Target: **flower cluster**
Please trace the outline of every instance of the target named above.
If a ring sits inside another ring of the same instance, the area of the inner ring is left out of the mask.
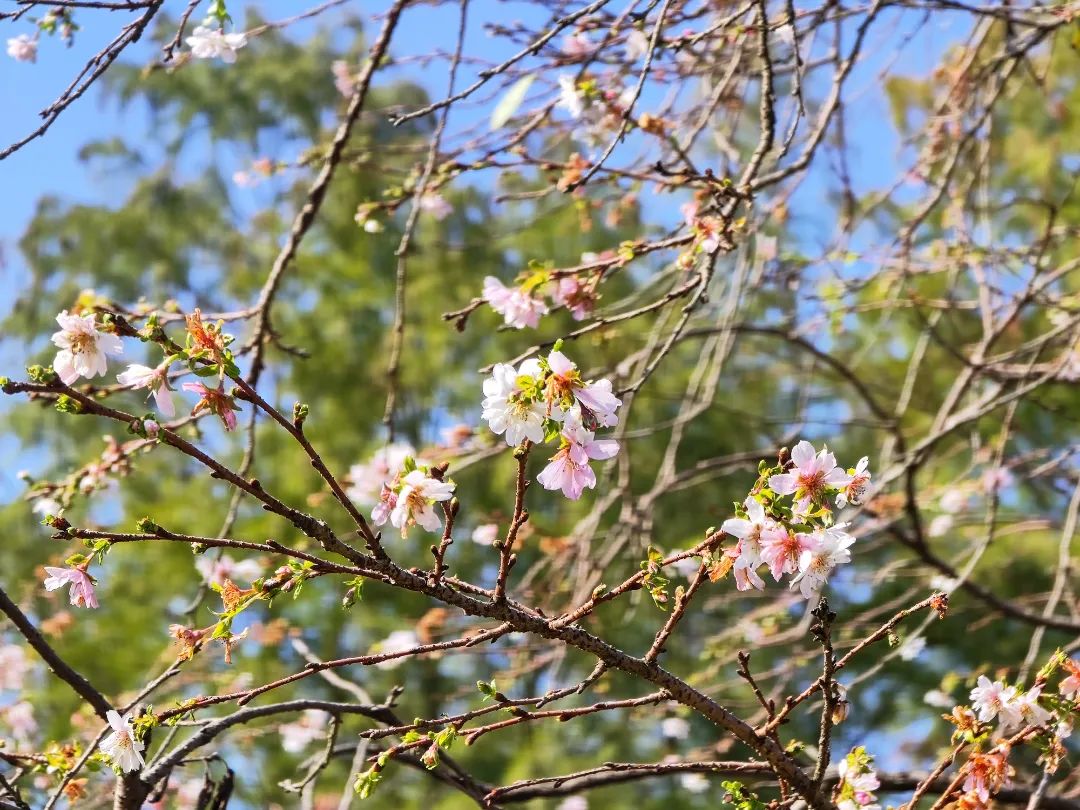
[[[573,133],[576,138],[596,148],[604,144],[623,126],[624,117],[633,97],[633,87],[601,89],[601,84],[608,85],[610,80],[589,78],[577,79],[572,75],[564,73],[558,76],[560,93],[558,105],[581,124]]]
[[[617,410],[622,402],[614,395],[610,380],[585,381],[574,363],[561,352],[557,343],[555,348],[546,358],[525,360],[516,370],[510,364],[496,364],[490,378],[484,382],[483,418],[495,434],[504,436],[508,445],[517,446],[526,440],[538,444],[559,439],[559,449],[536,479],[548,490],[561,490],[566,497],[577,500],[586,488],[595,488],[596,477],[588,461],[610,459],[619,451],[616,440],[594,438],[598,427],[612,427],[618,424]]]
[[[123,354],[122,340],[108,325],[98,322],[94,313],[79,315],[63,310],[56,318],[61,329],[52,335],[52,341],[59,349],[54,359],[53,369],[64,385],[71,385],[81,377],[88,379],[107,374],[107,357]],[[201,376],[219,374],[218,387],[211,388],[202,383],[186,382],[181,387],[201,396],[191,415],[205,411],[219,415],[227,431],[235,429],[237,423],[235,412],[239,410],[232,395],[225,392],[221,383],[226,371],[237,372],[228,346],[232,338],[221,331],[221,324],[204,324],[197,308],[186,320],[188,362],[192,371]],[[172,418],[176,414],[169,377],[169,366],[183,355],[173,355],[156,367],[132,364],[117,376],[117,383],[132,389],[148,389],[162,415]],[[145,425],[149,433],[156,434],[157,424],[151,420],[152,424]]]
[[[877,802],[874,793],[881,785],[873,767],[873,758],[861,746],[852,750],[838,765],[838,774],[840,778],[836,788],[834,799],[839,810],[877,810],[880,806]]]
[[[442,522],[435,504],[451,500],[456,486],[453,481],[442,479],[443,471],[419,464],[410,455],[403,459],[401,469],[390,480],[383,483],[378,502],[372,511],[372,518],[375,524],[381,526],[389,520],[392,525],[400,530],[402,537],[406,536],[410,527],[417,525],[430,532],[439,532]]]
[[[541,317],[551,311],[552,306],[562,306],[578,321],[587,318],[594,310],[599,296],[596,290],[601,276],[596,273],[573,273],[556,276],[545,268],[535,267],[518,277],[515,287],[508,287],[495,277],[485,277],[482,298],[497,312],[502,315],[506,324],[514,328],[536,327]],[[599,258],[595,253],[584,253],[582,257],[582,264],[588,264]],[[544,298],[550,297],[551,305]]]
[[[1052,717],[1051,712],[1041,706],[1038,701],[1043,688],[1037,685],[1025,692],[999,681],[991,681],[983,674],[978,679],[976,687],[970,693],[971,706],[976,713],[978,720],[985,723],[998,719],[1000,734],[1006,735],[1025,726],[1043,726],[1048,724]]]
[[[790,463],[779,467],[760,466],[760,477],[751,494],[741,506],[736,505],[737,516],[724,521],[720,530],[738,540],[736,545],[725,550],[720,566],[722,574],[731,569],[738,590],[763,589],[765,584],[757,570],[764,564],[777,583],[785,574],[792,575],[791,586],[798,584],[804,597],[811,598],[819,593],[836,567],[850,561],[854,537],[843,530],[847,524],[834,524],[828,501],[833,497],[838,505],[857,504],[870,477],[865,456],[850,472],[837,467],[834,456],[826,448],[817,453],[812,445],[804,439],[792,450]],[[793,498],[790,507],[783,501],[786,496]]]

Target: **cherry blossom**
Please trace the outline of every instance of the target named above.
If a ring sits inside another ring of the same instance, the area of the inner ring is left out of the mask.
[[[562,50],[565,55],[573,59],[580,59],[585,57],[592,53],[597,47],[588,35],[582,32],[578,32],[564,37],[562,45]]]
[[[44,497],[33,500],[32,512],[43,516],[52,515],[57,515],[61,513],[63,508],[59,501],[50,497]]]
[[[32,63],[36,61],[38,43],[36,39],[26,34],[21,34],[7,40],[7,54],[16,61]]]
[[[191,412],[192,417],[205,410],[218,415],[227,431],[233,431],[237,425],[236,411],[241,410],[235,403],[233,397],[225,393],[222,387],[211,389],[202,383],[194,382],[186,382],[181,385],[184,390],[191,391],[199,394],[201,398]]]
[[[845,487],[840,490],[836,497],[836,506],[843,507],[850,505],[857,505],[861,503],[861,499],[871,478],[871,473],[867,470],[868,462],[868,457],[864,456],[858,461],[850,480]]]
[[[375,451],[367,462],[350,467],[348,477],[350,485],[346,491],[350,498],[363,508],[371,507],[379,501],[383,486],[402,471],[407,458],[417,458],[416,450],[408,442],[393,442],[382,447]],[[417,463],[421,465],[426,464],[418,458]]]
[[[423,212],[429,214],[438,221],[442,221],[454,211],[453,207],[439,192],[427,191],[419,198],[418,208]]]
[[[675,716],[666,718],[661,722],[660,727],[661,734],[666,738],[675,739],[685,739],[689,736],[690,730],[690,723],[684,718]]]
[[[954,518],[950,514],[936,515],[930,522],[927,528],[927,534],[931,537],[941,537],[948,533],[954,525]]]
[[[522,384],[531,381],[538,381],[542,373],[539,363],[534,358],[523,362],[516,371],[510,364],[495,364],[492,375],[483,385],[484,395],[482,417],[496,435],[503,435],[508,445],[516,446],[526,439],[535,443],[542,443],[544,439],[544,428],[545,410],[542,403],[528,396]]]
[[[69,385],[81,376],[89,379],[107,373],[107,355],[118,355],[123,353],[123,346],[119,336],[98,331],[94,315],[72,315],[65,310],[55,317],[61,329],[52,335],[52,341],[60,350],[54,359],[53,368],[63,383]]]
[[[985,471],[982,478],[982,485],[987,494],[998,492],[1011,486],[1014,481],[1014,477],[1009,469],[1002,467],[998,467]]]
[[[591,314],[595,306],[596,300],[596,295],[589,284],[581,281],[577,276],[563,276],[557,280],[552,291],[552,298],[555,303],[565,307],[570,313],[574,320],[583,320]]]
[[[175,410],[167,375],[167,365],[152,368],[138,364],[130,364],[126,371],[117,375],[117,382],[135,389],[148,388],[153,396],[160,412],[165,416],[170,418],[175,416]]]
[[[567,797],[556,806],[556,810],[588,810],[588,802],[585,797],[578,795],[573,795]]]
[[[966,766],[966,775],[962,790],[975,794],[984,803],[988,802],[991,794],[995,793],[1007,784],[1011,769],[1007,761],[1009,751],[1008,747],[999,747],[985,754],[973,753]]]
[[[1070,658],[1063,661],[1063,668],[1069,673],[1061,682],[1059,686],[1059,692],[1065,697],[1069,699],[1080,699],[1080,661]]]
[[[98,609],[99,605],[94,590],[95,580],[85,572],[85,563],[81,566],[64,568],[45,566],[44,570],[48,575],[44,581],[44,585],[47,591],[58,590],[66,585],[70,585],[69,596],[70,604],[81,607]]]
[[[905,661],[911,661],[916,659],[922,652],[925,648],[927,643],[925,636],[916,636],[907,639],[902,643],[898,650],[898,656]]]
[[[281,737],[282,749],[289,753],[299,753],[309,744],[323,735],[328,719],[327,713],[317,709],[307,709],[293,722],[281,725],[278,730]]]
[[[796,512],[805,513],[811,502],[821,502],[828,487],[846,487],[851,481],[851,477],[842,468],[838,468],[834,456],[825,448],[816,454],[810,442],[804,440],[799,442],[791,452],[791,458],[795,466],[791,472],[770,476],[768,485],[776,493],[784,495],[793,494],[796,499]]]
[[[768,537],[771,542],[782,541],[786,536],[787,532],[774,521],[766,516],[763,504],[754,498],[748,497],[744,503],[748,518],[732,518],[725,520],[721,527],[722,531],[739,539],[736,546],[727,552],[734,560],[733,569],[737,590],[744,591],[753,588],[763,591],[765,584],[756,570],[762,563],[762,536]]]
[[[341,95],[347,98],[351,96],[356,83],[348,64],[345,60],[336,60],[332,62],[331,71],[334,77],[335,87]]]
[[[970,499],[970,494],[965,490],[958,488],[951,488],[942,495],[939,501],[940,509],[944,512],[951,514],[963,511],[967,506]]]
[[[851,558],[850,547],[855,541],[854,537],[842,531],[840,525],[815,531],[812,535],[796,534],[796,541],[803,546],[798,563],[799,574],[791,580],[791,585],[799,584],[801,593],[808,599],[818,594],[827,581],[828,577],[836,566],[850,562]]]
[[[19,701],[0,710],[0,714],[12,737],[19,742],[26,743],[30,742],[38,728],[32,704],[26,701]]]
[[[649,38],[644,32],[638,29],[633,29],[627,34],[624,45],[625,58],[630,61],[635,62],[642,58],[647,54],[649,46]]]
[[[984,675],[980,675],[977,681],[977,685],[970,693],[971,704],[981,722],[988,722],[999,716],[1001,724],[1006,727],[1016,725],[1019,720],[1019,709],[1016,702],[1017,690],[1014,686],[1007,686],[1000,681],[991,681]]]
[[[499,528],[497,524],[491,523],[479,525],[475,528],[471,536],[472,541],[480,545],[489,546],[493,544],[498,538]]]
[[[680,786],[689,793],[694,794],[699,794],[708,790],[709,786],[709,781],[703,774],[696,772],[680,773],[679,780]]]
[[[568,499],[577,500],[586,488],[594,488],[596,484],[595,474],[589,465],[589,460],[603,460],[611,458],[618,453],[618,443],[614,440],[595,440],[593,432],[584,428],[580,410],[576,408],[566,413],[562,431],[563,445],[537,477],[537,481],[547,490],[561,490]]]
[[[548,355],[547,362],[552,374],[549,383],[550,395],[556,406],[565,403],[568,407],[570,398],[575,398],[580,406],[588,413],[584,414],[586,425],[593,421],[599,426],[612,427],[618,425],[617,411],[622,401],[613,395],[611,382],[606,379],[587,382],[583,381],[576,365],[560,351],[554,350]],[[552,418],[559,419],[553,409]]]
[[[585,102],[576,85],[576,80],[571,74],[559,74],[558,80],[560,91],[558,106],[566,110],[574,120],[582,118],[585,108]]]
[[[539,324],[539,318],[549,312],[549,307],[542,299],[536,298],[522,288],[509,288],[493,276],[487,276],[484,280],[482,296],[494,310],[503,316],[506,324],[518,329],[527,327],[534,328]]]
[[[1052,716],[1048,710],[1039,705],[1038,699],[1041,694],[1041,686],[1036,686],[1026,692],[1018,694],[1011,706],[1012,712],[1007,716],[1003,712],[1001,716],[1001,734],[1007,734],[1025,725],[1038,726],[1047,726]]]
[[[441,527],[441,519],[434,503],[448,500],[452,497],[455,487],[453,482],[436,480],[420,469],[414,469],[402,478],[402,489],[397,493],[396,502],[389,516],[390,523],[401,530],[402,537],[406,537],[409,527],[417,524],[429,532],[438,532]]]
[[[841,780],[838,786],[839,798],[836,803],[839,810],[876,810],[879,806],[873,793],[880,787],[880,782],[875,772],[868,764],[860,765],[853,764],[853,756],[849,755],[838,763],[838,774]]]
[[[227,34],[219,28],[214,28],[209,25],[212,21],[206,20],[204,24],[196,27],[190,36],[186,38],[185,42],[191,49],[192,56],[199,59],[219,58],[223,61],[230,64],[235,62],[237,58],[237,51],[248,43],[244,33],[233,33]]]
[[[122,717],[114,710],[108,710],[106,717],[113,731],[100,745],[100,750],[109,757],[116,766],[124,773],[138,770],[145,765],[141,752],[145,747],[144,743],[135,739],[134,731],[130,723],[130,713]]]
[[[0,647],[0,690],[20,690],[23,685],[23,681],[29,669],[29,664],[24,649],[18,644],[5,644]]]
[[[377,646],[376,652],[380,654],[395,653],[403,653],[420,645],[420,641],[415,632],[408,630],[399,630],[393,632]],[[405,661],[403,657],[382,660],[374,665],[378,668],[387,670],[395,668]]]
[[[263,573],[263,566],[255,560],[248,559],[237,561],[227,554],[223,554],[216,559],[208,554],[198,556],[195,562],[195,568],[207,584],[221,586],[228,580],[247,582],[252,582],[260,577]]]
[[[767,565],[775,581],[779,581],[785,573],[793,574],[798,571],[803,552],[815,550],[816,542],[814,536],[803,533],[793,533],[785,528],[782,533],[761,538],[761,560]]]

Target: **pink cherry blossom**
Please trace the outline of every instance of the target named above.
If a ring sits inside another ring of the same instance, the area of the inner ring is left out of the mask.
[[[576,276],[563,276],[557,280],[551,294],[554,301],[557,305],[565,306],[575,320],[583,320],[591,314],[595,306],[596,300],[596,295],[589,283],[583,282]]]
[[[331,71],[334,77],[335,87],[341,95],[347,98],[351,96],[355,85],[355,79],[350,70],[348,63],[344,60],[335,60],[331,66]]]
[[[17,691],[22,688],[24,679],[29,670],[29,662],[23,648],[17,644],[5,644],[0,647],[0,690],[13,690]]]
[[[1059,692],[1065,697],[1069,699],[1080,699],[1080,661],[1069,658],[1064,663],[1064,669],[1069,673],[1061,682],[1059,686]]]
[[[418,525],[430,532],[438,532],[441,527],[441,520],[435,506],[436,502],[446,501],[453,497],[455,486],[453,482],[436,480],[420,469],[415,469],[402,478],[403,485],[397,496],[389,517],[392,524],[401,530],[402,537],[406,536],[410,526]]]
[[[534,328],[539,324],[540,317],[548,313],[549,307],[544,301],[519,288],[508,288],[494,276],[487,276],[484,280],[482,296],[494,310],[503,316],[506,324],[518,329],[527,327]]]
[[[426,191],[419,199],[419,209],[423,212],[429,214],[438,221],[443,220],[453,212],[453,207],[440,193],[433,191]]]
[[[537,400],[528,398],[520,384],[522,377],[538,380],[542,373],[538,361],[531,359],[523,362],[516,370],[509,364],[496,364],[492,370],[492,376],[483,383],[484,397],[481,418],[488,422],[490,428],[497,435],[503,435],[508,445],[516,446],[527,439],[534,443],[543,443],[545,434],[543,426],[546,414],[543,404]]]
[[[618,442],[614,440],[595,440],[593,432],[584,428],[580,411],[572,408],[565,416],[562,432],[564,444],[536,479],[548,490],[561,490],[568,499],[577,500],[586,488],[594,488],[596,483],[595,475],[588,463],[590,459],[601,460],[612,458],[618,451]]]
[[[766,517],[763,505],[754,498],[748,497],[744,503],[748,518],[730,518],[721,525],[722,531],[739,539],[738,544],[726,553],[734,559],[733,572],[737,589],[743,591],[751,588],[764,589],[764,582],[755,570],[762,564],[762,538],[767,537],[772,542],[782,541],[786,536],[786,531],[770,518]]]
[[[855,542],[855,538],[841,530],[842,525],[816,530],[812,535],[799,534],[795,537],[805,545],[798,562],[799,575],[792,579],[791,585],[799,584],[802,595],[808,599],[817,595],[825,584],[830,574],[838,565],[850,562],[851,558],[849,547]]]
[[[791,458],[794,463],[794,467],[791,472],[770,476],[769,487],[778,494],[796,496],[796,512],[805,513],[811,502],[822,502],[827,487],[846,487],[851,481],[851,477],[842,468],[838,468],[833,454],[824,449],[817,453],[808,441],[803,440],[799,442],[791,452]]]
[[[52,591],[70,585],[69,595],[71,605],[88,608],[95,608],[99,606],[94,590],[95,580],[81,567],[61,568],[57,567],[45,566],[45,571],[48,575],[44,581],[44,585],[47,591]]]
[[[804,551],[813,551],[816,547],[816,538],[812,535],[801,533],[792,533],[785,528],[782,532],[761,537],[761,560],[767,565],[775,581],[779,581],[784,573],[793,574],[798,571],[799,563]]]
[[[237,419],[235,413],[240,408],[235,403],[233,397],[225,393],[222,387],[211,389],[202,383],[194,382],[186,382],[181,386],[185,390],[200,394],[201,398],[191,412],[193,416],[204,410],[217,414],[222,421],[226,430],[231,431],[237,427]]]
[[[552,377],[550,385],[556,397],[572,396],[588,413],[584,415],[587,422],[594,421],[600,426],[610,427],[618,425],[617,411],[622,401],[613,395],[611,382],[605,379],[587,382],[582,380],[576,364],[560,351],[552,351],[547,358]],[[552,418],[559,418],[553,413]]]

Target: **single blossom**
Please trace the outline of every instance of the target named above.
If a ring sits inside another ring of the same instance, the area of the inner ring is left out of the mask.
[[[690,730],[690,723],[684,718],[675,716],[666,718],[661,722],[660,726],[661,734],[665,737],[671,739],[685,739],[689,736]]]
[[[761,559],[768,567],[775,581],[779,581],[784,574],[793,574],[797,572],[804,552],[813,550],[816,546],[816,538],[812,535],[801,533],[794,533],[784,528],[782,532],[761,538]]]
[[[566,110],[573,119],[581,119],[585,110],[585,100],[576,85],[576,80],[572,75],[564,73],[559,75],[558,80],[560,91],[558,106]]]
[[[5,644],[0,647],[0,690],[12,690],[17,691],[22,689],[24,679],[29,670],[29,662],[23,648],[16,644]]]
[[[801,594],[808,599],[818,594],[826,583],[829,575],[838,565],[850,562],[851,558],[850,547],[855,541],[854,537],[841,530],[844,524],[817,531],[810,535],[800,534],[796,536],[803,548],[798,561],[799,574],[791,580],[792,587],[799,582]]]
[[[649,47],[649,37],[642,31],[638,29],[632,29],[627,35],[624,43],[625,57],[628,61],[636,62],[647,54]]]
[[[453,212],[453,207],[440,193],[433,191],[426,191],[421,195],[418,205],[420,210],[425,213],[429,214],[438,221],[443,220]]]
[[[26,34],[21,34],[7,40],[7,54],[16,61],[32,63],[36,61],[38,43],[36,39]]]
[[[117,375],[117,383],[136,389],[148,388],[154,398],[159,411],[165,416],[170,418],[175,416],[175,409],[167,376],[168,366],[164,365],[154,368],[138,364],[130,364],[126,371]]]
[[[1070,658],[1065,660],[1063,666],[1068,674],[1061,682],[1059,686],[1059,691],[1066,699],[1080,699],[1080,661]]]
[[[548,490],[561,490],[566,497],[574,500],[579,499],[585,488],[594,488],[596,483],[595,475],[588,463],[590,459],[601,460],[612,458],[618,451],[618,442],[614,440],[595,440],[593,432],[584,428],[580,410],[576,408],[566,413],[562,429],[563,445],[537,477],[538,482]]]
[[[528,380],[538,380],[542,373],[538,361],[531,359],[523,362],[516,371],[510,364],[496,364],[492,371],[492,376],[483,383],[484,399],[482,403],[482,417],[496,435],[503,435],[508,445],[516,446],[526,439],[534,443],[542,443],[545,437],[544,430],[545,409],[542,403],[527,396],[521,382]]]
[[[112,729],[112,733],[101,743],[100,750],[110,758],[124,773],[136,771],[143,767],[145,763],[140,752],[144,750],[146,744],[135,739],[134,731],[130,723],[130,713],[121,717],[115,710],[109,710],[106,715],[108,722]]]
[[[1013,713],[1009,716],[1007,725],[1005,715],[1002,715],[1001,734],[1007,734],[1024,726],[1047,726],[1052,716],[1050,712],[1038,704],[1038,699],[1041,694],[1041,686],[1036,686],[1026,692],[1018,694],[1012,705]]]
[[[5,725],[13,738],[22,743],[29,743],[38,729],[38,725],[35,719],[33,707],[28,701],[20,701],[0,709],[0,715],[3,719]]]
[[[905,640],[898,649],[898,654],[901,660],[908,661],[915,660],[925,648],[927,643],[925,636],[915,636]]]
[[[549,312],[549,307],[542,299],[534,297],[521,288],[508,288],[495,277],[487,276],[484,280],[482,296],[494,310],[503,316],[506,324],[518,329],[527,327],[534,328],[539,324],[539,318]]]
[[[192,382],[186,382],[181,385],[184,390],[191,391],[199,394],[201,398],[192,410],[190,415],[194,416],[205,410],[205,411],[218,415],[227,431],[235,430],[237,423],[235,412],[240,410],[232,396],[225,393],[222,387],[211,389],[202,383]]]
[[[245,33],[233,33],[227,34],[219,28],[214,28],[206,24],[212,22],[208,19],[204,24],[196,27],[190,36],[186,38],[185,42],[191,49],[192,56],[199,59],[207,59],[218,58],[227,63],[234,63],[237,58],[237,51],[248,43]]]
[[[70,585],[69,596],[70,604],[87,608],[98,608],[99,606],[94,590],[95,580],[81,567],[62,568],[49,566],[44,567],[47,576],[43,583],[47,591],[58,590],[66,585]]]
[[[404,476],[402,489],[397,493],[396,502],[389,516],[392,524],[401,530],[402,537],[406,536],[409,527],[417,524],[429,532],[438,532],[441,527],[441,519],[435,507],[436,502],[446,501],[453,497],[455,485],[451,482],[437,480],[417,468]]]
[[[868,457],[864,456],[859,461],[849,482],[840,491],[835,498],[837,506],[842,507],[860,504],[862,497],[871,478],[871,473],[867,470],[868,462]]]
[[[281,725],[278,730],[281,736],[282,748],[289,753],[298,753],[309,744],[323,735],[328,719],[327,713],[317,709],[307,709],[293,722]]]
[[[36,514],[42,515],[42,517],[60,514],[63,508],[60,502],[50,497],[43,497],[34,500],[32,510]]]
[[[779,495],[794,495],[796,499],[796,512],[805,514],[811,502],[822,502],[827,488],[832,487],[846,487],[852,479],[843,469],[836,466],[835,457],[826,448],[817,453],[809,442],[804,440],[799,442],[791,452],[791,458],[794,463],[794,467],[791,472],[770,476],[769,487]]]
[[[406,442],[394,442],[381,447],[373,453],[369,460],[351,467],[348,474],[350,485],[346,491],[350,498],[360,506],[366,508],[378,503],[384,485],[390,481],[402,471],[407,458],[417,458],[417,452],[413,446]],[[426,462],[417,459],[417,463],[426,466]]]
[[[356,84],[355,78],[349,68],[348,63],[344,60],[335,60],[331,66],[331,71],[334,77],[334,81],[335,87],[341,95],[347,98],[351,96]]]
[[[621,400],[614,396],[611,382],[605,378],[597,381],[584,382],[575,363],[568,358],[560,351],[552,351],[547,358],[551,374],[549,385],[554,404],[559,405],[558,400],[565,400],[571,397],[576,399],[579,405],[586,411],[585,418],[587,424],[593,421],[599,426],[612,427],[618,425],[618,417],[616,413],[621,404]],[[559,418],[553,413],[551,418]]]
[[[53,368],[64,384],[69,385],[81,376],[88,379],[107,373],[107,355],[119,355],[124,351],[121,339],[115,334],[105,333],[98,330],[94,315],[73,315],[64,310],[56,318],[61,330],[53,334],[52,341],[60,350],[54,359]]]
[[[596,49],[596,45],[588,35],[583,32],[566,35],[563,39],[562,50],[564,54],[572,59],[580,59],[586,57]]]
[[[977,681],[977,686],[971,690],[970,697],[972,708],[981,722],[988,722],[998,716],[1003,727],[1015,726],[1019,720],[1019,711],[1016,700],[1017,696],[1017,689],[1012,686],[1007,686],[1001,681],[991,681],[984,675],[980,675]]]
[[[732,518],[725,520],[721,527],[722,531],[735,537],[740,541],[727,554],[734,559],[733,570],[737,589],[743,591],[752,588],[764,590],[764,582],[755,570],[762,564],[762,538],[767,537],[771,543],[784,541],[787,532],[773,520],[766,516],[763,505],[756,498],[748,497],[744,502],[747,518]]]
[[[1008,764],[1007,760],[1009,752],[1008,748],[1000,747],[985,754],[973,753],[965,767],[966,775],[962,790],[975,794],[984,804],[988,802],[991,794],[995,793],[1007,784],[1011,769]]]
[[[932,537],[941,537],[948,533],[954,525],[954,518],[948,514],[942,514],[934,517],[930,522],[927,529],[928,536]]]
[[[475,528],[471,536],[472,541],[480,545],[489,546],[494,544],[498,537],[499,528],[497,524],[493,523],[479,525]]]
[[[202,577],[204,582],[210,585],[223,586],[226,580],[238,581],[250,583],[262,576],[264,567],[256,560],[248,559],[237,561],[228,554],[223,554],[217,558],[208,553],[196,557],[195,568]]]
[[[571,314],[574,320],[583,320],[591,314],[596,304],[596,294],[589,283],[581,281],[577,275],[565,276],[558,279],[552,291],[552,298],[555,303],[565,307]]]

